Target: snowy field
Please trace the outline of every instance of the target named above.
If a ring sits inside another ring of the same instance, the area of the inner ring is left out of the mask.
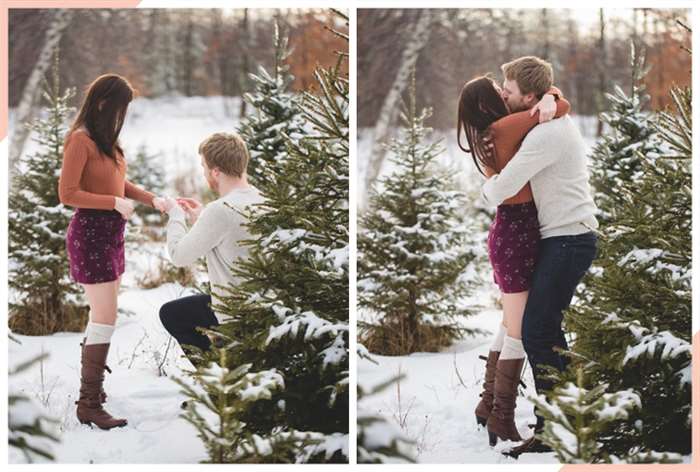
[[[491,335],[480,335],[465,339],[438,353],[416,353],[406,356],[381,356],[371,353],[378,365],[364,359],[358,361],[358,382],[367,389],[399,374],[406,375],[402,382],[363,400],[362,405],[364,412],[381,414],[397,424],[408,437],[415,441],[418,463],[559,463],[554,454],[524,454],[517,460],[502,455],[500,451],[510,449],[515,443],[499,441],[495,448],[489,447],[486,429],[478,426],[473,413],[480,399],[485,362],[477,356],[487,355],[492,339]],[[479,202],[477,190],[483,179],[477,172],[470,156],[459,149],[454,130],[435,130],[431,139],[442,139],[446,150],[439,159],[441,165],[455,170],[454,175],[461,190],[475,198],[475,205],[484,206]],[[495,333],[502,315],[496,304],[498,295],[497,288],[490,280],[491,269],[486,262],[482,276],[483,283],[470,300],[463,300],[464,304],[480,306],[478,314],[465,320],[465,326]],[[531,370],[528,365],[523,379],[528,390],[520,389],[515,416],[516,425],[523,439],[531,436],[533,431],[528,425],[535,422],[533,406],[528,397],[535,394]],[[358,195],[366,195],[363,179],[371,146],[372,129],[360,129],[358,133]],[[591,148],[595,142],[595,117],[572,117],[579,126],[587,146]],[[382,168],[382,175],[390,172],[394,169],[387,157]],[[359,319],[370,319],[370,314],[359,312]],[[485,235],[477,240],[486,240]],[[478,248],[481,253],[485,248]]]
[[[477,357],[488,354],[491,335],[466,338],[440,353],[416,353],[406,356],[371,356],[378,364],[362,359],[358,360],[358,383],[369,388],[399,374],[404,374],[405,378],[398,384],[363,400],[363,409],[381,414],[398,424],[403,432],[416,443],[419,463],[559,463],[553,454],[524,454],[517,461],[502,455],[500,451],[511,447],[516,443],[500,441],[495,448],[489,447],[487,431],[476,424],[474,410],[479,402],[485,362]],[[494,306],[496,291],[485,286],[475,297],[474,303],[487,307],[464,322],[465,326],[496,332],[502,315]],[[515,420],[521,436],[528,437],[533,433],[527,424],[534,423],[533,406],[525,397],[535,393],[529,367],[524,378],[527,389],[518,398]]]
[[[185,399],[171,377],[185,378],[182,368],[191,368],[190,363],[181,357],[181,351],[161,325],[157,314],[160,305],[185,293],[181,286],[165,285],[151,290],[126,289],[119,296],[120,309],[133,312],[119,315],[108,360],[113,373],[107,374],[104,387],[108,397],[106,409],[116,417],[128,419],[127,427],[106,431],[79,424],[75,414],[75,403],[79,392],[80,350],[81,333],[62,333],[40,337],[16,336],[22,344],[9,343],[10,362],[14,364],[43,353],[49,353],[48,359],[29,370],[12,377],[10,383],[12,388],[28,394],[45,407],[48,414],[57,419],[61,443],[52,447],[58,463],[195,463],[207,458],[206,453],[192,426],[179,416],[182,411],[179,404]],[[24,457],[11,448],[9,462],[24,462]]]
[[[9,387],[27,394],[59,422],[56,426],[62,443],[52,446],[57,462],[70,463],[195,463],[207,458],[206,452],[193,427],[179,416],[184,396],[172,378],[187,378],[183,370],[192,368],[177,344],[162,327],[158,315],[159,308],[165,302],[194,293],[192,289],[169,283],[150,290],[140,290],[136,283],[136,278],[157,267],[160,258],[166,257],[164,243],[135,247],[127,245],[127,266],[119,299],[120,312],[107,361],[114,373],[106,374],[107,410],[116,417],[125,417],[129,422],[127,427],[106,431],[79,424],[75,415],[75,402],[79,390],[80,350],[81,333],[59,333],[49,336],[15,336],[22,344],[9,341],[9,365],[14,366],[45,352],[49,356],[44,362],[10,378]],[[237,122],[240,100],[220,97],[171,98],[153,99],[138,98],[131,104],[121,139],[128,157],[142,145],[146,145],[149,153],[158,155],[159,165],[163,166],[170,186],[174,177],[192,171],[204,186],[197,149],[200,142],[213,132],[234,130]],[[24,457],[11,448],[9,459],[11,463],[24,462]],[[35,144],[29,141],[25,152],[31,152]]]

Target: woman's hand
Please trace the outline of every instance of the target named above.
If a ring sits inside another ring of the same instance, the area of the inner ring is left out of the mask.
[[[557,109],[554,95],[547,93],[543,97],[530,111],[530,116],[533,116],[539,110],[539,123],[543,123],[549,121],[553,119],[556,113],[556,109]]]
[[[124,198],[119,197],[115,197],[115,207],[114,209],[120,213],[124,219],[128,220],[133,212],[134,210],[134,205],[132,201]]]
[[[192,225],[198,218],[203,208],[202,203],[194,199],[190,198],[178,197],[177,202],[183,209],[187,214],[189,220]]]
[[[154,208],[158,210],[162,213],[163,213],[167,212],[166,205],[166,199],[163,197],[156,197],[154,198],[153,199],[153,204]]]

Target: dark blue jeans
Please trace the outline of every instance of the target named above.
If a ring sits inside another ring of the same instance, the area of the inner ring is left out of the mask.
[[[563,311],[569,306],[576,287],[590,267],[596,255],[597,239],[593,231],[578,235],[554,237],[542,239],[539,244],[539,253],[523,317],[522,332],[522,341],[533,371],[537,392],[541,394],[552,389],[553,382],[543,377],[544,371],[540,366],[551,366],[561,371],[565,370],[569,360],[552,349],[558,347],[567,351],[568,347],[562,328]],[[538,432],[543,425],[543,419],[538,416],[537,420]]]

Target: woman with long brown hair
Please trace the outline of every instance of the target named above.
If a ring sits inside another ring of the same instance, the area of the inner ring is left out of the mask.
[[[103,430],[126,425],[127,420],[113,418],[102,406],[107,397],[102,387],[111,337],[117,317],[117,299],[121,277],[124,270],[124,233],[126,222],[134,210],[132,199],[162,211],[162,200],[151,193],[132,184],[126,178],[127,165],[119,138],[129,104],[134,96],[134,90],[127,80],[119,75],[107,74],[96,78],[89,87],[79,112],[65,140],[62,167],[58,188],[61,203],[76,208],[67,229],[66,246],[69,258],[71,277],[83,287],[90,307],[89,319],[81,351],[81,383],[77,411],[79,422],[86,424],[95,424]]]
[[[503,316],[499,331],[490,347],[481,399],[475,411],[477,423],[488,428],[490,445],[495,445],[498,439],[521,441],[514,419],[517,389],[525,359],[521,338],[521,325],[529,288],[537,257],[537,249],[540,237],[539,223],[531,189],[528,183],[519,193],[498,206],[495,218],[489,230],[488,243],[489,258],[494,272],[494,280],[501,292]],[[476,77],[465,84],[460,94],[458,110],[458,144],[462,150],[470,154],[479,172],[488,177],[501,171],[515,154],[526,135],[539,122],[539,115],[528,110],[511,113],[502,90],[490,77]],[[547,105],[537,105],[534,109],[547,108],[549,113],[556,106],[555,118],[568,113],[570,107],[568,102],[558,98],[559,90],[552,88],[542,98]],[[466,136],[467,146],[462,145],[462,132]]]

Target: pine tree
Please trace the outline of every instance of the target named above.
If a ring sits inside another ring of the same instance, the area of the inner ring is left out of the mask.
[[[629,96],[620,86],[615,86],[613,94],[606,94],[610,109],[600,115],[600,120],[608,125],[609,130],[601,136],[592,153],[591,185],[596,189],[596,203],[599,209],[598,219],[603,226],[615,218],[623,198],[617,189],[640,177],[642,162],[638,155],[643,155],[652,158],[660,154],[660,140],[652,121],[652,114],[643,110],[651,98],[646,94],[643,80],[648,71],[644,61],[644,55],[637,55],[632,44],[630,59],[632,74],[632,84]]]
[[[244,94],[244,99],[254,110],[242,120],[238,131],[247,143],[250,155],[248,172],[251,183],[260,188],[275,184],[275,178],[284,166],[284,161],[289,158],[287,146],[287,139],[297,139],[304,134],[304,125],[297,95],[290,91],[294,78],[285,62],[289,55],[286,38],[280,33],[278,25],[275,23],[275,59],[273,72],[269,73],[263,66],[259,67],[257,74],[250,74],[251,81],[254,86],[254,92]]]
[[[652,124],[662,140],[660,153],[636,154],[639,164],[637,179],[622,182],[608,192],[619,192],[619,202],[613,218],[607,225],[595,276],[589,277],[585,289],[580,295],[581,300],[566,317],[567,329],[575,334],[572,348],[573,368],[583,366],[588,388],[598,383],[607,385],[607,394],[632,389],[641,398],[641,408],[630,413],[628,418],[613,422],[599,435],[598,440],[609,454],[622,458],[634,455],[630,460],[659,457],[664,453],[690,454],[691,442],[690,418],[691,288],[691,161],[692,150],[691,90],[675,88],[671,93],[676,112],[662,112]]]
[[[246,243],[250,250],[248,258],[231,268],[241,282],[228,288],[225,296],[214,300],[215,310],[231,318],[216,329],[224,336],[235,341],[228,346],[226,362],[229,368],[250,363],[252,371],[274,370],[284,378],[284,386],[269,398],[250,403],[229,421],[244,421],[246,432],[264,437],[279,433],[303,432],[312,435],[315,442],[285,451],[285,460],[301,462],[348,462],[348,411],[349,407],[348,378],[348,261],[349,85],[344,66],[346,56],[342,54],[333,68],[316,70],[317,89],[303,94],[303,116],[309,131],[300,139],[286,135],[287,158],[267,170],[276,185],[262,187],[265,202],[248,213],[249,228],[254,238]]]
[[[473,313],[462,301],[473,289],[468,281],[477,261],[468,237],[475,231],[466,224],[463,214],[468,205],[463,193],[457,191],[448,171],[438,168],[436,158],[444,151],[439,142],[425,142],[430,130],[423,125],[431,111],[426,109],[417,114],[415,102],[415,79],[410,88],[409,102],[401,116],[404,127],[400,136],[388,145],[392,163],[396,168],[390,176],[380,179],[379,185],[372,190],[367,213],[361,218],[358,239],[358,294],[360,306],[378,317],[375,321],[364,321],[361,341],[373,352],[396,355],[419,351],[434,351],[446,346],[461,336],[475,333],[462,325],[463,318]]]
[[[238,419],[236,414],[250,403],[263,399],[270,399],[274,392],[284,387],[284,381],[281,375],[274,370],[250,372],[251,364],[241,365],[232,370],[224,366],[228,365],[225,348],[218,348],[215,353],[219,356],[218,362],[212,362],[207,365],[200,365],[192,375],[197,385],[193,386],[180,379],[175,379],[189,400],[187,411],[182,416],[195,427],[207,450],[210,460],[204,462],[221,463],[262,462],[285,462],[290,455],[284,453],[296,449],[313,441],[313,435],[295,432],[282,432],[263,437],[246,431],[246,424]]]
[[[401,381],[404,374],[390,379],[369,389],[364,388],[358,385],[357,444],[358,463],[367,463],[406,462],[410,463],[415,462],[415,453],[414,442],[403,433],[398,426],[379,414],[368,410],[363,405],[363,400],[370,396],[377,394],[390,387],[395,383]],[[363,345],[358,344],[358,358],[367,360],[377,364]]]
[[[532,400],[546,421],[544,430],[541,434],[542,441],[554,449],[559,460],[564,463],[585,463],[608,462],[609,454],[601,448],[597,438],[609,422],[619,419],[627,419],[630,410],[642,406],[639,397],[632,391],[618,392],[611,394],[604,393],[608,384],[600,384],[590,390],[583,387],[583,370],[579,368],[577,383],[568,382],[564,385],[556,387],[549,401],[543,394]]]
[[[59,83],[58,54],[55,55],[51,84],[45,82],[43,97],[47,105],[46,116],[28,125],[35,134],[40,147],[35,153],[22,157],[20,161],[20,171],[13,182],[9,200],[9,284],[11,295],[9,307],[10,317],[10,328],[17,333],[39,335],[68,330],[81,331],[87,313],[79,287],[70,280],[68,261],[65,246],[65,234],[73,211],[63,206],[58,199],[58,178],[62,164],[63,144],[67,132],[66,123],[68,116],[74,111],[68,105],[75,92],[71,89],[62,91]]]
[[[24,460],[29,463],[44,460],[53,461],[52,443],[60,442],[52,425],[58,422],[47,415],[40,406],[25,394],[10,387],[8,393],[8,441],[11,457],[21,454]],[[45,358],[47,353],[11,368],[9,374],[11,376],[18,374],[28,369]],[[18,462],[12,459],[11,462]]]

